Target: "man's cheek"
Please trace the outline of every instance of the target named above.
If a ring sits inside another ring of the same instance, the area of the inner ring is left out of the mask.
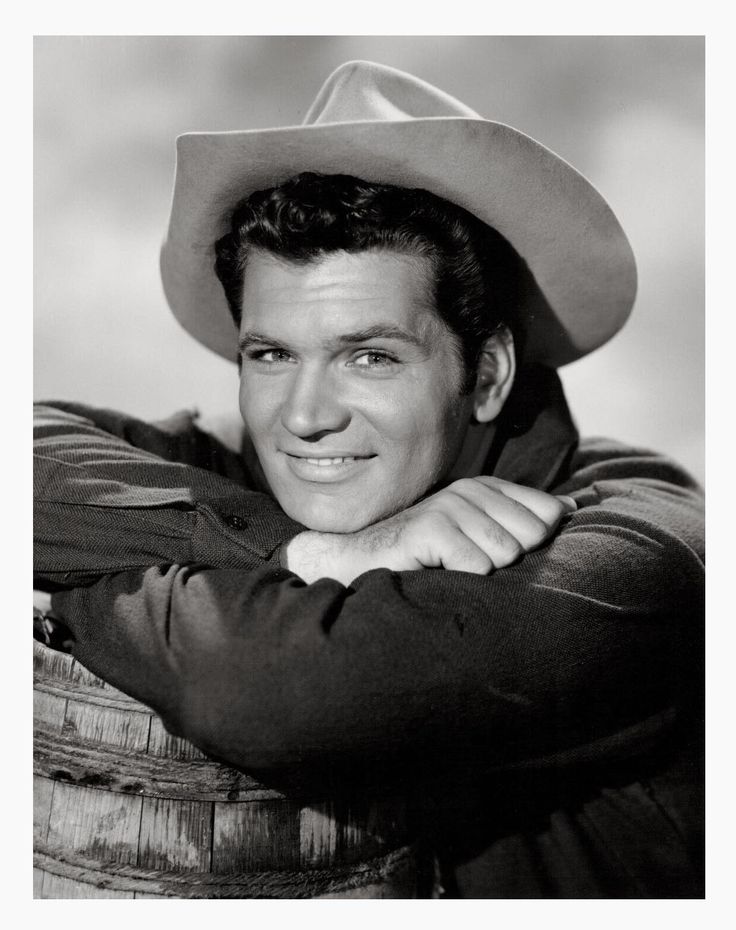
[[[264,460],[275,455],[276,442],[274,436],[273,416],[262,409],[255,410],[251,407],[241,407],[241,415],[247,431],[262,463],[265,467],[266,462]]]

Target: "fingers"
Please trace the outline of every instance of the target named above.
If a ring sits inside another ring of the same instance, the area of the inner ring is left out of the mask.
[[[577,510],[577,505],[573,498],[565,496],[556,496],[537,489],[528,487],[493,477],[481,476],[457,482],[467,494],[474,484],[477,491],[478,485],[495,496],[488,499],[492,508],[501,507],[501,503],[495,495],[499,494],[509,500],[514,501],[536,516],[550,529],[555,529],[562,517]]]
[[[495,567],[491,558],[461,529],[457,527],[448,528],[447,531],[432,542],[437,551],[433,560],[436,565],[447,570],[460,571],[478,574],[489,574]]]
[[[539,546],[548,538],[556,525],[557,521],[550,525],[529,509],[515,500],[494,489],[490,489],[471,479],[467,483],[456,482],[455,493],[465,499],[517,541],[517,545],[524,551],[529,551]]]
[[[33,591],[33,607],[41,613],[49,613],[51,610],[51,594],[35,589]]]
[[[387,567],[397,571],[437,568],[483,574],[508,566],[525,553],[543,544],[553,535],[562,517],[576,509],[573,499],[556,496],[499,479],[483,476],[462,479],[393,517],[353,534],[350,538],[362,570],[379,567]]]
[[[444,501],[445,506],[457,509],[457,501],[463,500],[486,516],[492,523],[483,523],[483,530],[492,541],[495,536],[498,543],[487,545],[479,538],[478,521],[467,522],[469,527],[475,527],[471,534],[473,538],[493,560],[496,568],[512,563],[521,554],[537,548],[551,537],[559,524],[561,518],[575,507],[574,501],[563,499],[532,489],[490,478],[457,480],[447,490],[448,496]]]
[[[494,569],[502,568],[516,561],[525,550],[519,540],[498,521],[488,516],[481,507],[457,494],[447,494],[444,511],[435,514],[424,527],[423,540],[428,549],[431,563],[445,568],[484,574]]]
[[[474,501],[469,501],[458,495],[458,501],[453,515],[461,529],[490,560],[493,568],[498,569],[514,563],[529,547],[525,543],[525,538],[530,535],[522,520],[502,519],[496,514],[490,515]],[[507,499],[504,499],[504,507],[508,508]]]
[[[492,476],[479,476],[470,480],[480,483],[489,488],[500,492],[514,499],[523,504],[544,519],[544,514],[551,510],[554,511],[556,504],[562,504],[565,512],[573,512],[578,508],[575,500],[571,497],[563,495],[553,495],[535,488],[522,485]]]

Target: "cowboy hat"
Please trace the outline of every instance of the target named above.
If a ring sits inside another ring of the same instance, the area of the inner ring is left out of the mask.
[[[161,252],[161,274],[166,298],[178,321],[198,341],[231,361],[236,359],[237,334],[222,287],[214,272],[214,243],[229,230],[230,215],[237,202],[254,191],[272,187],[303,171],[354,175],[365,180],[427,190],[465,208],[501,233],[527,263],[529,278],[521,311],[527,335],[526,360],[557,366],[573,361],[603,344],[623,326],[631,310],[636,292],[636,267],[631,247],[613,212],[593,186],[564,160],[525,134],[502,123],[486,120],[446,93],[406,73],[375,63],[355,61],[341,65],[326,81],[300,126],[261,130],[186,133],[177,139],[176,175],[168,233]]]

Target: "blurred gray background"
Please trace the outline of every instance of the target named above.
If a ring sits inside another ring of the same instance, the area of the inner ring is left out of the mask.
[[[704,362],[704,43],[701,37],[37,37],[35,41],[35,268],[34,391],[37,398],[63,398],[118,408],[145,418],[161,417],[183,407],[197,406],[205,415],[237,414],[235,368],[200,346],[181,330],[167,309],[159,281],[158,253],[168,220],[176,135],[186,131],[246,129],[299,124],[323,80],[339,63],[360,57],[407,70],[453,94],[485,116],[526,131],[570,162],[592,181],[612,205],[631,240],[639,268],[639,294],[630,324],[611,343],[561,371],[573,412],[583,435],[608,435],[670,453],[703,480]]]

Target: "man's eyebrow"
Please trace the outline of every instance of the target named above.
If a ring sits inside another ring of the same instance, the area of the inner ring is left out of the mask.
[[[395,339],[415,345],[421,345],[421,339],[414,334],[398,326],[390,324],[377,324],[361,330],[339,336],[336,341],[346,344],[354,344],[368,342],[377,339]]]
[[[335,340],[336,344],[352,345],[372,341],[378,339],[392,339],[402,341],[414,345],[422,345],[421,338],[406,330],[393,324],[386,323],[373,325],[360,330],[339,335]],[[241,352],[256,344],[282,348],[286,346],[282,341],[255,331],[245,331],[240,336],[238,347]]]
[[[262,334],[255,331],[244,331],[239,338],[238,347],[239,351],[242,352],[249,347],[256,344],[265,345],[282,348],[283,344],[279,341],[267,335]]]

